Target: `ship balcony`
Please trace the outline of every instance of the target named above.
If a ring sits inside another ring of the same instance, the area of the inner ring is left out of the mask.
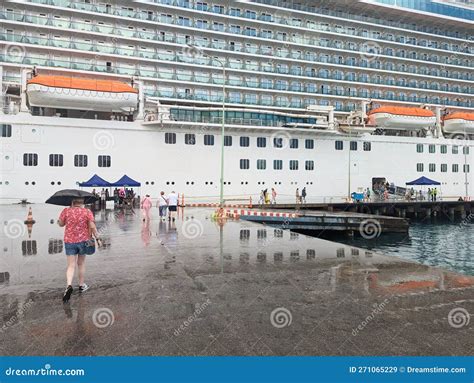
[[[217,28],[213,25],[200,23],[189,18],[178,17],[160,16],[159,21],[163,23],[172,24],[181,27],[199,27],[202,29],[220,31],[240,35],[244,37],[249,36],[263,38],[267,40],[272,40],[272,36],[265,30],[261,30],[257,28],[242,28],[236,29],[232,26],[227,26],[223,24]],[[295,36],[285,33],[277,33],[274,37],[275,41],[293,42],[292,43],[335,48],[340,49],[345,48],[356,51],[358,51],[355,42],[349,42],[343,46],[341,42],[333,38],[331,39],[312,38],[307,36]],[[424,49],[436,49],[440,51],[454,52],[460,54],[470,54],[470,48],[468,44],[462,45],[456,45],[456,49],[442,44],[433,44],[428,47],[426,43],[418,42],[416,38],[403,39],[397,42]],[[395,40],[392,34],[386,34],[378,33],[371,37],[365,35],[364,29],[357,34],[353,31],[337,26],[329,32],[345,35],[345,39],[357,35],[369,39],[378,40],[389,43]],[[111,13],[118,16],[134,18],[144,20],[154,21],[155,17],[150,17],[149,13],[131,11],[112,7],[112,10],[104,13]],[[91,23],[74,23],[76,29],[87,31],[98,31],[99,27]],[[138,37],[141,33],[126,28],[122,28],[115,32],[121,36],[130,37]],[[39,20],[41,24],[64,27],[64,21],[46,18],[46,22],[44,24]],[[396,57],[410,58],[405,53],[401,53],[405,49],[397,50]],[[93,5],[89,5],[84,8],[89,7],[91,12],[99,12],[99,8]],[[292,26],[299,27],[302,22],[292,20]],[[25,21],[23,17],[16,21]],[[147,33],[143,38],[150,38]],[[317,30],[325,31],[325,27]],[[44,4],[41,0],[36,2]],[[58,2],[58,4],[64,4],[64,2]],[[427,61],[433,61],[430,57]],[[279,21],[276,17],[274,21]],[[443,49],[438,48],[439,45]],[[105,7],[106,10],[110,8]]]

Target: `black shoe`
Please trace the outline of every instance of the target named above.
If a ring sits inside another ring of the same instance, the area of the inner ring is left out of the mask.
[[[73,288],[70,284],[66,289],[63,296],[63,303],[67,303],[69,300],[73,292]]]

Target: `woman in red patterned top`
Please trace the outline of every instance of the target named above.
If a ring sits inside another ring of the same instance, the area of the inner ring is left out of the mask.
[[[70,207],[63,209],[60,215],[58,222],[59,226],[65,227],[64,240],[67,259],[67,270],[66,274],[67,280],[67,287],[63,296],[63,302],[68,302],[73,291],[72,282],[75,272],[76,262],[78,267],[79,292],[85,292],[89,287],[84,283],[85,271],[85,256],[95,253],[95,243],[93,237],[98,238],[98,234],[96,228],[93,215],[91,211],[83,207],[84,200],[80,199],[74,199]]]

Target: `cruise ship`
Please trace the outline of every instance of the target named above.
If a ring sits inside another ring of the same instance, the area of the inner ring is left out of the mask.
[[[0,110],[0,203],[41,202],[59,189],[76,188],[95,174],[112,183],[125,174],[141,183],[139,195],[176,191],[189,202],[218,202],[222,186],[224,201],[256,201],[261,190],[275,188],[278,202],[295,201],[296,190],[306,188],[308,202],[343,200],[383,182],[402,187],[423,175],[440,183],[438,190],[443,199],[473,197],[474,79],[474,8],[469,0],[327,0],[299,1],[151,0],[123,1],[95,0],[1,0],[0,5],[0,83],[2,91]]]

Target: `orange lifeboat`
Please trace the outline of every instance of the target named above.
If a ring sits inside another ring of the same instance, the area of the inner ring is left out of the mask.
[[[444,126],[444,131],[447,133],[459,133],[474,134],[474,113],[460,112],[454,112],[447,115],[443,118]]]
[[[39,75],[34,77],[27,82],[27,90],[28,102],[32,106],[51,108],[72,109],[108,112],[131,112],[137,109],[138,101],[138,91],[130,85],[122,82],[110,80],[99,80],[61,76],[43,75]]]
[[[382,106],[372,110],[368,113],[369,119],[369,124],[375,125],[379,128],[385,129],[402,130],[418,130],[424,128],[428,128],[436,124],[436,117],[433,111],[427,109],[412,107],[390,106]]]

